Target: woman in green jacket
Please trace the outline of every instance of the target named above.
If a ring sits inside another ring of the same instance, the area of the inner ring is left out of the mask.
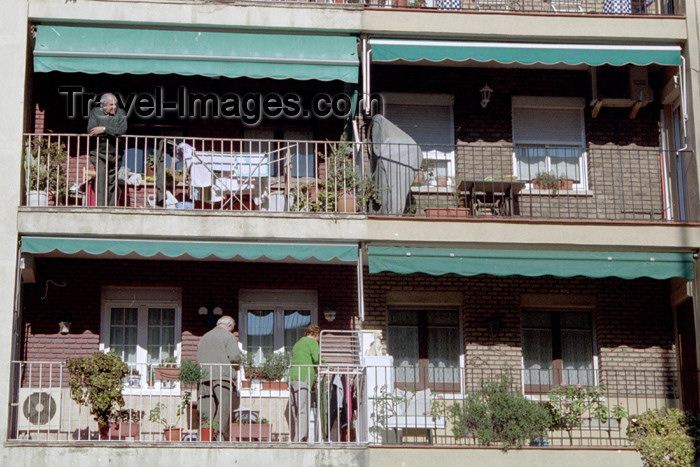
[[[307,329],[304,336],[293,346],[289,383],[290,388],[289,397],[291,438],[293,442],[308,442],[309,420],[309,413],[311,390],[316,378],[317,367],[320,359],[319,339],[321,330],[319,326],[311,324]]]

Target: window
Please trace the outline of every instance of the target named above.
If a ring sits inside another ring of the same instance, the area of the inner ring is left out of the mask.
[[[103,307],[100,340],[101,350],[114,352],[129,365],[131,372],[137,372],[141,377],[135,380],[132,387],[127,389],[137,390],[145,388],[147,384],[147,365],[155,366],[168,357],[179,358],[181,338],[181,294],[179,289],[159,288],[108,288],[103,289],[102,296]],[[171,389],[176,386],[166,387],[165,383],[155,382],[163,389]]]
[[[590,312],[558,311],[523,311],[522,316],[522,347],[525,389],[527,393],[545,393],[553,386],[561,383],[591,386],[595,384],[595,367],[593,335]]]
[[[552,173],[558,177],[574,180],[574,189],[587,189],[587,175],[585,151],[584,107],[585,100],[577,98],[532,97],[516,97],[512,101],[513,142],[515,147],[514,170],[520,180],[531,180],[541,173]]]
[[[309,324],[317,324],[317,297],[315,292],[309,291],[264,291],[241,291],[240,299],[239,326],[240,340],[245,350],[253,353],[255,361],[263,362],[265,355],[274,352],[290,352],[297,340],[303,336]]]
[[[452,95],[432,94],[418,94],[386,93],[382,95],[384,102],[383,115],[414,139],[421,148],[425,159],[432,160],[431,165],[434,170],[434,176],[437,181],[443,176],[449,186],[454,184],[455,165],[454,150],[455,144],[453,114],[454,99]]]
[[[388,312],[388,351],[393,357],[396,370],[395,380],[397,385],[414,390],[421,390],[427,388],[440,391],[458,391],[460,384],[460,366],[461,342],[459,328],[459,310],[411,309],[393,309]]]

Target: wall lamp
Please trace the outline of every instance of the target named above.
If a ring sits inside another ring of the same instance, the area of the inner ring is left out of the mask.
[[[324,308],[323,314],[327,322],[332,322],[335,320],[337,312],[334,308],[330,307]]]
[[[486,108],[489,102],[492,95],[493,91],[488,85],[489,84],[485,84],[480,90],[481,96],[481,106],[482,108]]]
[[[488,333],[490,338],[494,338],[498,336],[500,330],[501,324],[501,320],[499,316],[495,315],[492,315],[487,318],[486,324]]]
[[[222,307],[215,307],[210,310],[205,306],[203,306],[198,309],[198,314],[206,319],[209,327],[213,327],[218,319],[223,313]]]
[[[59,333],[64,335],[69,334],[70,330],[71,322],[65,321],[59,321],[58,325],[59,329]]]

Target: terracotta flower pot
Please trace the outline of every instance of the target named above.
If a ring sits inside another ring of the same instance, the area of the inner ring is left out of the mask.
[[[200,440],[203,441],[212,441],[214,440],[214,436],[215,430],[212,428],[201,428],[200,431]]]
[[[349,193],[345,192],[340,192],[337,196],[336,208],[337,212],[348,213],[352,213],[356,212],[356,203],[354,194]]]
[[[469,208],[463,208],[459,207],[455,208],[439,207],[427,207],[424,209],[426,216],[431,217],[468,217],[470,213]]]
[[[181,429],[179,428],[165,428],[163,431],[164,439],[167,441],[180,441],[181,439]]]
[[[278,391],[287,390],[288,386],[287,382],[281,381],[262,381],[262,389],[265,390],[273,390]]]
[[[177,381],[179,377],[180,369],[177,367],[155,367],[155,375],[156,379],[161,380]]]
[[[270,429],[271,425],[268,423],[231,423],[231,441],[270,441]]]

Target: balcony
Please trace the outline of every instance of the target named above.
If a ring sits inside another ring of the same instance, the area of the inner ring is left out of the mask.
[[[626,432],[630,420],[650,409],[680,407],[680,373],[669,370],[563,370],[566,384],[553,384],[552,370],[487,369],[463,368],[361,366],[327,367],[318,367],[318,389],[315,393],[308,443],[337,443],[344,445],[428,444],[434,446],[483,446],[488,444],[469,428],[459,431],[460,419],[455,408],[487,386],[545,406],[556,416],[536,438],[526,440],[531,446],[627,447],[631,445]],[[76,404],[71,398],[68,383],[69,378],[65,363],[16,361],[12,365],[14,377],[10,407],[9,440],[39,445],[49,442],[76,444],[87,442],[166,443],[174,447],[206,442],[224,446],[234,443],[249,445],[296,444],[290,432],[287,383],[283,381],[266,386],[266,382],[241,380],[239,372],[224,378],[226,384],[236,384],[240,394],[239,407],[231,411],[230,434],[211,434],[206,427],[222,427],[227,422],[222,415],[210,422],[203,418],[199,386],[185,386],[175,377],[148,376],[145,366],[131,365],[129,373],[123,380],[123,404],[114,410],[109,427],[100,430],[87,407]],[[333,381],[356,385],[352,400],[347,407],[334,404]],[[223,366],[205,365],[211,376],[223,373]],[[564,415],[575,408],[575,418]]]
[[[623,0],[619,1],[605,0],[369,0],[364,2],[365,8],[379,8],[437,10],[457,12],[492,12],[529,14],[533,13],[540,14],[589,15],[684,15],[685,11],[683,0]],[[357,4],[358,0],[336,0],[336,3]]]
[[[460,145],[439,150],[412,145],[353,143],[342,142],[239,140],[202,138],[168,138],[152,136],[126,136],[119,140],[114,151],[122,156],[110,167],[100,166],[106,180],[113,174],[117,182],[101,184],[90,154],[95,152],[97,138],[73,134],[26,134],[24,206],[87,209],[103,207],[132,210],[170,209],[174,212],[292,212],[310,216],[320,213],[363,213],[407,217],[445,217],[482,220],[529,219],[660,222],[679,220],[685,191],[673,173],[690,154],[639,148],[622,148],[609,145],[585,148],[496,145]],[[401,161],[410,154],[421,154],[414,167]]]

